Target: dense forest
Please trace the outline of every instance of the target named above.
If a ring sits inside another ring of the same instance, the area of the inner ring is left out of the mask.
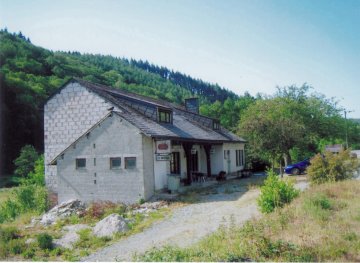
[[[185,98],[196,96],[200,98],[200,112],[205,115],[219,119],[223,126],[233,131],[251,138],[251,121],[244,119],[244,123],[249,124],[248,130],[240,125],[242,115],[251,119],[250,114],[245,114],[248,109],[268,100],[283,98],[287,100],[283,93],[279,93],[271,97],[258,96],[254,97],[245,91],[243,95],[238,95],[216,84],[211,84],[178,72],[143,61],[102,55],[82,54],[78,52],[55,52],[33,45],[30,40],[21,33],[10,33],[5,29],[0,31],[0,66],[1,134],[0,162],[1,174],[12,174],[14,168],[13,161],[19,154],[21,148],[28,144],[33,145],[39,152],[43,152],[43,104],[50,95],[71,77],[78,77],[93,82],[111,86],[148,96],[182,104]],[[302,152],[316,152],[325,142],[343,142],[343,133],[344,121],[340,115],[341,110],[322,97],[304,94],[302,99],[310,102],[314,115],[322,116],[315,120],[321,120],[323,124],[322,128],[330,132],[323,133],[315,128],[311,134],[311,145],[306,144],[307,149]],[[349,140],[355,148],[360,142],[359,125],[351,121],[348,126],[349,132]],[[333,111],[325,110],[319,115],[313,107],[319,102],[322,106],[332,106]],[[253,154],[249,157],[270,159],[265,155]],[[316,127],[315,122],[307,121],[303,124]],[[296,149],[303,149],[298,145],[292,145],[287,148]],[[328,130],[332,122],[336,123],[335,128]],[[256,149],[250,142],[247,149]],[[301,100],[298,105],[305,105]],[[309,117],[304,115],[304,119]]]

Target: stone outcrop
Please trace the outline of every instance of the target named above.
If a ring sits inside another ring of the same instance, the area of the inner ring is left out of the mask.
[[[91,227],[87,225],[83,224],[78,224],[74,225],[65,226],[62,230],[66,233],[59,239],[55,239],[53,242],[54,246],[57,247],[67,248],[72,249],[74,244],[75,243],[79,240],[80,236],[79,237],[78,231],[82,230],[83,229],[90,229]]]
[[[43,215],[40,221],[41,224],[46,226],[49,225],[53,224],[59,219],[65,218],[70,216],[74,214],[78,215],[84,212],[85,208],[85,205],[79,200],[71,200],[64,202],[56,206]]]
[[[93,234],[98,237],[110,237],[114,235],[116,233],[122,233],[128,231],[127,220],[125,219],[121,216],[117,214],[112,214],[97,223],[93,229]]]

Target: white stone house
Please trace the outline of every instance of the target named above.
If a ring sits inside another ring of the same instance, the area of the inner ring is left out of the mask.
[[[196,175],[212,176],[224,171],[229,174],[243,170],[245,162],[244,147],[245,141],[220,126],[218,120],[200,115],[198,109],[198,101],[194,98],[186,100],[185,107],[101,85],[91,83],[78,79],[72,79],[60,88],[54,95],[49,98],[44,107],[45,173],[46,184],[49,189],[58,194],[59,203],[74,197],[87,202],[105,200],[130,203],[149,198],[157,191],[167,187],[167,175],[177,173],[185,184],[191,184]]]

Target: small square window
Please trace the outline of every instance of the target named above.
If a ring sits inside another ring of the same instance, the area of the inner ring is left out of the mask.
[[[214,120],[213,125],[213,129],[215,130],[219,130],[220,128],[220,123],[219,122]]]
[[[76,161],[76,169],[82,169],[86,168],[86,159],[84,158],[77,158]]]
[[[170,115],[172,115],[171,111],[159,110],[158,115],[159,122],[167,123],[171,123],[172,121],[172,116]]]
[[[125,157],[125,169],[132,169],[136,168],[136,157]]]
[[[121,167],[121,158],[119,157],[112,157],[114,158],[110,158],[110,169],[120,169]]]

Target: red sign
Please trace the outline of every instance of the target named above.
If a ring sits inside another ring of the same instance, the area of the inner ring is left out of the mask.
[[[163,140],[161,141],[156,141],[156,153],[162,153],[160,154],[166,153],[170,153],[171,151],[170,146],[171,144],[170,140]]]
[[[164,143],[160,143],[162,144],[158,144],[158,149],[161,150],[167,150],[169,148],[168,144]]]

